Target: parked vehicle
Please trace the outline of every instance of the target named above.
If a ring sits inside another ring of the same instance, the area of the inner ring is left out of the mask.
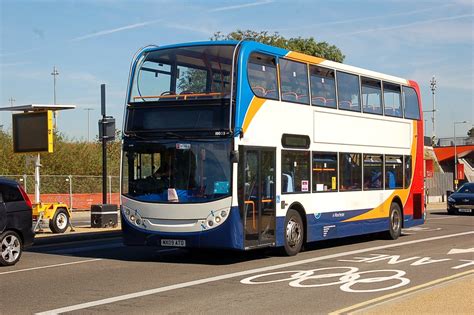
[[[32,205],[26,193],[20,185],[14,181],[0,177],[0,266],[10,266],[16,264],[22,255],[23,249],[33,244],[34,237],[34,233],[32,229]]]
[[[474,183],[465,183],[455,192],[449,195],[447,205],[447,210],[449,214],[468,213],[474,213]]]

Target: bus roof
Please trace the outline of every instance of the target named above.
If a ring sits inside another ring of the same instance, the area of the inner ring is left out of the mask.
[[[268,45],[250,40],[243,40],[241,45],[250,49],[254,49],[279,56],[310,63],[338,70],[375,78],[407,85],[409,84],[408,80],[403,78],[349,65],[297,52],[286,49]],[[155,50],[176,48],[197,46],[226,45],[237,45],[240,41],[232,40],[222,40],[218,41],[209,41],[191,42],[167,45],[163,46],[155,46],[154,48],[148,47],[148,50]]]

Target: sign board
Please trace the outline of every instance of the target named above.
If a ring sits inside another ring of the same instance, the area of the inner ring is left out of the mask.
[[[53,127],[52,110],[46,111],[15,114],[12,115],[13,137],[13,149],[15,153],[53,152]]]

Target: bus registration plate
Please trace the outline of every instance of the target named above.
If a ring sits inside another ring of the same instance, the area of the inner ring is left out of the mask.
[[[184,247],[186,246],[186,242],[185,240],[167,239],[161,239],[161,246],[178,247]]]

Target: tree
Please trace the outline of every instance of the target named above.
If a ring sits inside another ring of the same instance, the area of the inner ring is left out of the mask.
[[[312,37],[307,38],[297,37],[288,39],[284,37],[277,32],[271,33],[267,31],[260,31],[260,32],[249,30],[242,31],[241,29],[227,34],[222,34],[221,32],[217,32],[209,39],[214,40],[238,40],[247,39],[274,46],[295,51],[313,56],[343,63],[345,57],[342,53],[341,50],[334,45],[331,45],[326,42],[318,42]]]
[[[470,138],[474,138],[474,127],[473,127],[469,130],[468,130],[467,134]]]

